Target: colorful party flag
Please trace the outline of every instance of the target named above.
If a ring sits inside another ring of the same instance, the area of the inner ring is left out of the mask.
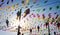
[[[15,7],[15,5],[13,5],[12,4],[11,9],[14,9]]]
[[[54,22],[50,22],[50,25],[54,24],[52,23]]]
[[[1,8],[0,8],[1,11],[3,9]]]
[[[44,7],[43,11],[47,10],[45,9]]]
[[[1,3],[0,6],[1,7],[4,3]]]
[[[40,20],[40,16],[41,15],[37,14],[38,20]]]
[[[52,7],[50,7],[49,10],[52,10]]]
[[[2,16],[4,13],[5,12],[2,12]]]
[[[26,0],[26,3],[29,4],[29,0]]]
[[[59,6],[57,4],[56,9],[59,9]]]
[[[49,20],[51,18],[51,14],[49,12],[48,16]]]
[[[45,19],[45,15],[43,14],[42,13],[42,18]]]
[[[8,0],[7,3],[8,5],[10,1],[10,0]]]
[[[34,4],[35,4],[37,0],[34,0]]]
[[[56,19],[60,16],[58,14],[57,13],[55,20]]]
[[[22,6],[24,6],[24,1],[20,2],[22,3]]]
[[[4,0],[1,0],[1,2],[4,2]]]
[[[55,18],[52,18],[52,22],[56,21],[55,20]]]

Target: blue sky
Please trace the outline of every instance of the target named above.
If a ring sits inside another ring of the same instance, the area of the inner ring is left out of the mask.
[[[29,0],[29,5],[27,5],[27,4],[25,0],[23,0],[25,3],[24,8],[21,3],[22,0],[13,0],[13,2],[11,2],[11,0],[10,1],[9,4],[6,4],[6,3],[8,0],[4,0],[4,2],[1,2],[1,0],[0,0],[0,5],[1,3],[4,3],[1,8],[2,8],[2,10],[0,10],[1,19],[0,19],[0,22],[5,23],[5,22],[3,22],[4,21],[3,18],[5,18],[8,17],[9,21],[12,21],[10,19],[13,19],[14,17],[16,17],[16,12],[19,11],[19,9],[21,9],[22,8],[22,15],[27,8],[25,8],[26,6],[28,6],[28,8],[30,8],[30,15],[31,13],[37,14],[38,13],[42,17],[41,15],[44,13],[47,19],[49,13],[51,13],[52,17],[55,17],[56,15],[54,14],[54,12],[57,12],[59,15],[60,16],[60,0],[47,0],[47,3],[44,3],[44,1],[46,1],[46,0],[37,0],[36,4],[33,4],[34,0]],[[11,6],[16,4],[19,3],[19,9],[16,8],[12,10],[11,12],[10,11],[9,12],[5,10],[6,6]],[[7,32],[0,31],[0,33],[2,35],[6,34],[6,35],[16,35],[16,32],[13,34],[13,33],[7,31]],[[56,6],[59,5],[59,9],[56,9]],[[52,7],[52,10],[49,10],[50,7]],[[36,11],[38,9],[41,10],[38,12]],[[33,7],[31,9],[30,6],[32,6],[33,5]],[[44,8],[47,10],[43,11]],[[4,12],[4,14],[2,15],[2,12]],[[8,13],[8,16],[5,15]],[[10,13],[15,12],[13,14]],[[32,10],[35,10],[35,11],[32,11]],[[9,16],[9,15],[12,15],[12,16]],[[17,11],[14,10],[16,9]],[[39,4],[38,6],[37,4]],[[4,24],[1,24],[4,25]],[[23,7],[23,8],[22,7]],[[5,17],[6,16],[6,17]],[[4,34],[3,34],[4,33]],[[7,33],[8,33],[8,34]]]

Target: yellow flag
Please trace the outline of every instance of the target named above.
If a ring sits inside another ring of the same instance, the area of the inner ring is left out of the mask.
[[[15,5],[12,5],[11,8],[14,9]]]
[[[50,19],[48,17],[47,22],[50,22]]]
[[[2,16],[4,13],[5,12],[2,12]]]
[[[26,3],[29,3],[29,0],[26,0]]]

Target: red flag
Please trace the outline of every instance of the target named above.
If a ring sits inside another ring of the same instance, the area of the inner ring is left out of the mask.
[[[57,14],[55,19],[57,19],[59,15]]]
[[[46,17],[44,16],[46,15],[42,14],[43,19]]]
[[[49,18],[51,18],[51,14],[49,12],[48,17]]]
[[[34,2],[35,4],[37,0],[34,0]]]
[[[53,23],[54,22],[50,22],[51,26]]]
[[[0,7],[4,4],[3,2],[1,5],[0,3]]]

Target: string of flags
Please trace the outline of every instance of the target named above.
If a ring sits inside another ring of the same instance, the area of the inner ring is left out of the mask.
[[[6,0],[1,0],[2,3],[0,3],[0,9],[1,15],[4,15],[2,16],[0,17],[1,19],[2,19],[6,20],[4,21],[6,24],[7,28],[6,29],[4,28],[6,30],[1,29],[4,31],[10,30],[8,31],[12,32],[16,32],[18,29],[19,28],[13,29],[18,26],[13,26],[18,24],[15,23],[17,23],[22,20],[20,19],[23,18],[22,21],[22,25],[23,25],[25,26],[21,26],[24,27],[20,29],[22,30],[20,31],[25,32],[27,31],[30,32],[31,35],[33,31],[36,30],[39,32],[41,31],[42,33],[43,30],[47,30],[48,26],[48,22],[51,27],[52,25],[57,27],[58,30],[60,30],[60,14],[57,12],[55,12],[51,13],[45,12],[49,14],[46,15],[45,13],[42,13],[47,10],[47,8],[38,9],[40,8],[40,7],[37,9],[38,8],[34,9],[35,3],[37,7],[41,4],[37,4],[38,0],[33,0],[33,5],[30,4],[30,0],[23,0],[21,1],[21,5],[22,7],[18,7],[20,6],[20,2],[16,4],[14,4],[10,6],[9,5],[12,1],[13,4],[14,2],[14,0],[9,0],[6,2],[4,1]],[[60,5],[56,5],[55,7],[57,11],[58,10],[60,9]],[[52,11],[53,9],[53,7],[49,7],[48,6],[48,11]],[[47,0],[43,2],[45,3],[44,4],[48,3],[48,0]],[[51,29],[49,30],[53,31],[55,30],[54,27]],[[5,4],[6,3],[7,5],[4,9],[3,6]],[[25,9],[24,6],[25,8],[26,6],[26,10],[22,10]],[[4,11],[3,10],[3,9],[6,10],[6,12]],[[1,23],[0,21],[0,24],[2,24],[3,20]],[[54,14],[56,16],[51,15]],[[3,17],[4,16],[6,17],[2,18],[1,17]],[[36,35],[38,34],[34,34],[32,35]],[[43,10],[42,11],[42,12],[39,11]],[[25,5],[28,4],[27,6]],[[45,23],[40,23],[43,22]],[[7,20],[6,18],[7,16]],[[26,25],[24,25],[25,23]],[[25,2],[26,2],[26,3],[25,4]],[[29,7],[29,5],[30,5],[30,6]],[[10,12],[7,12],[8,11]],[[13,12],[12,13],[12,11],[13,11]],[[22,11],[23,11],[23,12],[22,13]],[[38,12],[38,13],[37,14],[37,12]],[[7,14],[7,13],[8,13],[9,14]],[[14,15],[14,13],[15,13],[15,14]],[[41,13],[41,14],[40,15],[40,13]],[[21,14],[22,14],[22,15],[21,16]],[[13,15],[13,16],[12,17],[12,15]],[[47,16],[49,17],[46,17]],[[13,19],[13,17],[14,17],[14,18]],[[18,20],[19,20],[19,21],[18,22]],[[32,25],[33,25],[33,26],[32,27]],[[14,27],[11,27],[12,26]],[[28,27],[29,27],[29,28],[28,29]],[[14,30],[11,30],[12,29]],[[19,31],[18,30],[18,32],[19,32]],[[23,34],[24,34],[25,33],[23,33]],[[39,35],[40,35],[40,34],[39,33]],[[10,1],[11,1],[11,2],[10,2]],[[5,15],[5,14],[6,14],[6,15]]]

